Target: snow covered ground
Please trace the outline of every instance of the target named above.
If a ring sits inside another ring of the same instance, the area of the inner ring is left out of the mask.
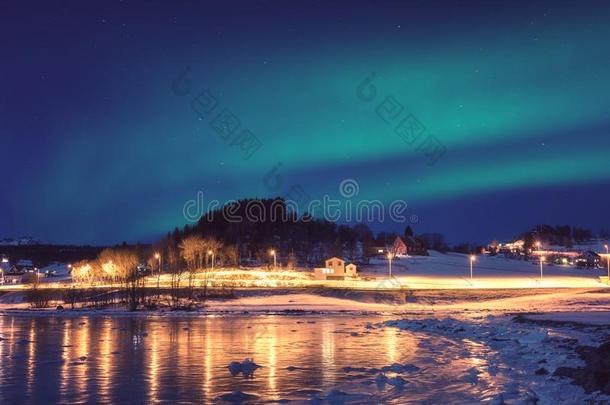
[[[412,289],[441,288],[455,289],[460,288],[544,288],[599,287],[608,286],[598,278],[607,275],[607,271],[603,269],[580,269],[573,266],[564,266],[543,264],[543,277],[541,278],[539,262],[530,262],[521,260],[507,259],[501,256],[477,255],[473,265],[473,279],[470,278],[470,268],[469,255],[454,253],[444,254],[430,250],[430,256],[417,256],[392,260],[392,274],[395,278],[395,282]],[[362,276],[376,277],[380,281],[389,278],[389,265],[387,259],[373,259],[370,265],[362,269]]]

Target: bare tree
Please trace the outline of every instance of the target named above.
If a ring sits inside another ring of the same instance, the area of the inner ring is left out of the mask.
[[[183,273],[184,268],[180,262],[180,256],[177,251],[173,246],[169,246],[167,253],[167,262],[168,270],[171,276],[170,289],[172,302],[172,306],[176,307],[179,303],[180,286],[181,280]]]
[[[144,288],[143,283],[143,279],[138,273],[137,267],[139,263],[138,256],[133,252],[127,249],[106,249],[100,253],[98,260],[105,278],[115,282],[119,282],[126,293],[127,297],[127,302],[130,310],[136,310],[142,297]]]
[[[233,266],[237,267],[239,262],[239,253],[237,247],[234,245],[230,245],[223,248],[223,258],[226,259],[226,263],[232,266]]]
[[[206,242],[200,236],[190,236],[184,239],[183,239],[179,246],[182,258],[184,259],[187,265],[188,279],[188,294],[189,298],[192,298],[193,285],[193,281],[196,275],[198,267],[198,264],[201,265],[203,259],[202,258],[205,251]]]

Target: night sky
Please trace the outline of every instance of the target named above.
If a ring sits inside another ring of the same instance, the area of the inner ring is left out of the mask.
[[[450,242],[504,240],[541,222],[610,229],[607,209],[610,205],[610,2],[393,1],[357,2],[219,1],[214,3],[141,1],[63,1],[59,7],[48,2],[13,1],[0,3],[0,161],[2,165],[2,197],[0,201],[0,238],[29,235],[46,242],[91,244],[150,241],[187,222],[183,215],[184,204],[202,192],[206,201],[285,195],[296,186],[311,199],[337,195],[340,181],[353,178],[360,186],[356,199],[403,200],[408,203],[408,223],[369,224],[373,229],[402,230],[409,224],[418,232],[442,231]],[[226,110],[241,124],[231,136],[218,134],[212,121]],[[405,117],[415,118],[423,130],[407,140],[394,130]],[[207,116],[196,111],[191,101],[206,90],[216,105]],[[260,147],[249,156],[237,141],[245,129],[260,142]],[[420,147],[424,139],[434,139],[447,151],[435,161]],[[374,72],[375,99],[369,102],[358,96],[361,83]],[[394,101],[390,123],[378,108],[388,96]],[[185,71],[190,87],[176,87],[176,79]],[[269,174],[275,167],[282,180],[269,182]]]

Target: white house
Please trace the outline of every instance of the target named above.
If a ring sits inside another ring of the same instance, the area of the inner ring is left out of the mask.
[[[337,257],[333,257],[326,260],[324,268],[314,268],[314,278],[317,280],[342,280],[346,278],[353,278],[357,277],[357,267],[355,264],[351,263],[346,266],[343,259]]]

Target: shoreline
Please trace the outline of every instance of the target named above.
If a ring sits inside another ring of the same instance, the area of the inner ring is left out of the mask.
[[[607,314],[607,318],[595,319],[596,324],[610,324],[610,291],[606,290],[577,288],[539,291],[521,290],[498,290],[485,292],[454,290],[415,292],[402,297],[389,293],[317,290],[306,293],[294,290],[272,291],[262,291],[233,298],[211,299],[194,306],[191,310],[167,307],[129,311],[126,307],[116,304],[104,307],[84,307],[71,309],[68,303],[53,302],[49,308],[33,308],[24,301],[21,293],[10,294],[11,302],[2,303],[0,294],[0,315],[41,316],[111,316],[164,317],[192,317],[265,315],[296,316],[310,315],[387,316],[406,316],[417,317],[428,316],[445,317],[449,316],[468,317],[486,315],[538,316],[539,320],[575,321],[582,323],[597,316]],[[61,305],[63,309],[57,309],[57,305]],[[554,318],[548,318],[552,313]]]

